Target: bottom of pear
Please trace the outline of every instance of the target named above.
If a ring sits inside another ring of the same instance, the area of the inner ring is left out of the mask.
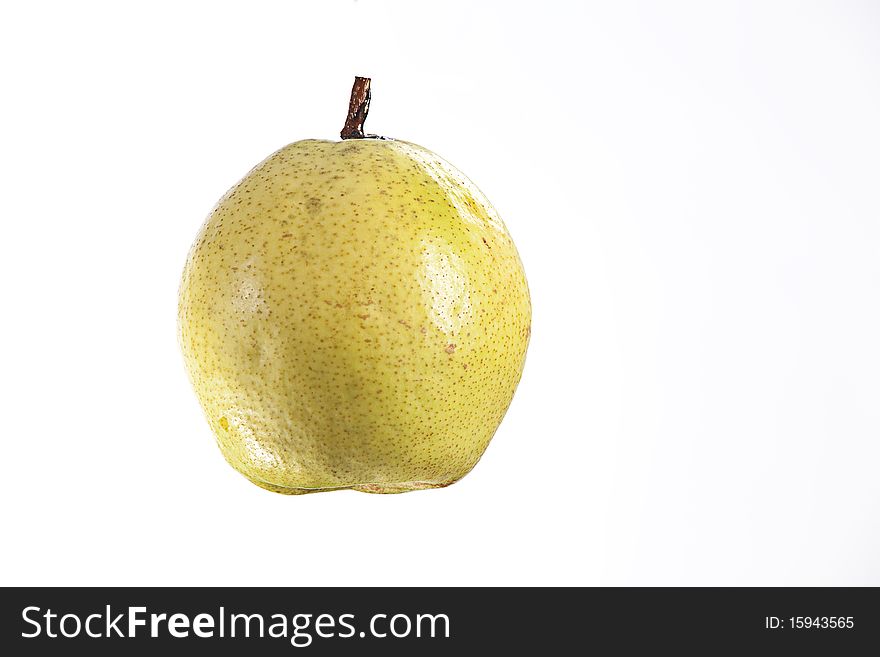
[[[394,483],[368,483],[345,486],[310,488],[286,487],[280,486],[256,479],[247,477],[254,484],[264,489],[277,493],[288,495],[295,495],[342,490],[353,490],[366,493],[377,494],[396,494],[420,490],[439,488],[443,488],[455,483],[456,479],[444,482],[436,482],[418,481]]]

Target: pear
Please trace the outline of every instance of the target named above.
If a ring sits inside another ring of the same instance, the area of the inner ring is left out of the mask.
[[[479,460],[505,414],[521,376],[530,336],[530,298],[520,257],[500,217],[484,195],[458,169],[425,148],[407,142],[364,135],[362,128],[370,100],[369,79],[357,78],[342,141],[304,140],[285,146],[256,166],[217,203],[202,227],[187,258],[179,291],[178,332],[187,372],[223,455],[231,466],[261,488],[287,494],[349,489],[373,493],[395,493],[448,486],[468,473]]]

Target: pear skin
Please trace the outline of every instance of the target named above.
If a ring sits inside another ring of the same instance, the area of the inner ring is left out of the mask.
[[[480,459],[507,410],[522,373],[530,335],[531,305],[522,263],[503,222],[484,195],[457,169],[423,147],[397,140],[357,139],[344,141],[304,140],[285,146],[254,168],[219,201],[202,227],[187,259],[179,292],[179,339],[189,377],[226,461],[255,484],[286,495],[348,488],[373,493],[394,493],[447,486],[467,474]]]

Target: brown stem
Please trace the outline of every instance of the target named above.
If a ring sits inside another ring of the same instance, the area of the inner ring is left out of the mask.
[[[378,139],[383,139],[376,135],[369,135],[364,133],[363,128],[368,113],[371,96],[370,88],[371,78],[356,76],[353,84],[347,117],[340,135],[343,140],[371,138]]]

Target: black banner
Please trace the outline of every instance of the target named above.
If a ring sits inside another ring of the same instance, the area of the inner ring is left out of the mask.
[[[8,588],[2,590],[2,648],[5,655],[60,655],[75,650],[91,655],[114,655],[161,650],[162,655],[190,655],[201,648],[225,654],[294,655],[382,654],[387,655],[449,655],[451,650],[512,650],[519,654],[570,654],[597,649],[621,651],[654,646],[656,650],[708,654],[730,649],[791,651],[847,654],[880,646],[880,601],[874,588],[752,589],[686,588],[666,589],[500,588],[492,589],[432,588]]]

